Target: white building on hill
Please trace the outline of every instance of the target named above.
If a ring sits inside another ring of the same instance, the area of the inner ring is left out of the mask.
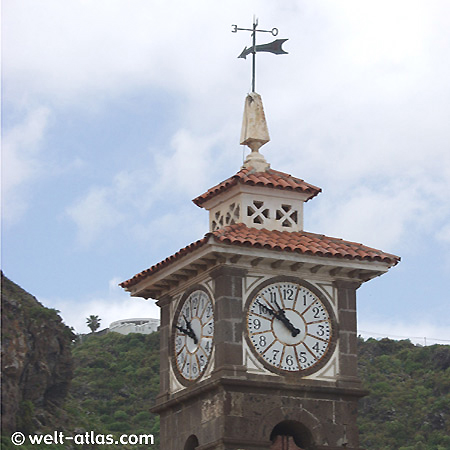
[[[132,318],[128,319],[124,319],[112,322],[109,326],[109,332],[115,332],[126,335],[130,333],[134,333],[149,334],[157,331],[160,324],[160,320],[151,318]]]

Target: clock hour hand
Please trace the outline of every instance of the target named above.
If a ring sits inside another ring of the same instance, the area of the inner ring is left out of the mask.
[[[187,328],[186,331],[187,336],[191,337],[196,345],[197,343],[198,345],[198,340],[193,329],[192,328],[190,323],[185,315],[183,313],[184,320],[185,318],[186,328]]]
[[[278,310],[276,317],[283,322],[283,323],[288,329],[291,333],[292,336],[295,337],[300,333],[300,330],[294,326],[291,322],[287,317],[284,310],[280,307],[276,301],[275,299],[274,301],[275,305],[277,306]]]
[[[176,325],[176,328],[182,333],[187,335],[189,334],[189,330],[188,330],[181,326]]]

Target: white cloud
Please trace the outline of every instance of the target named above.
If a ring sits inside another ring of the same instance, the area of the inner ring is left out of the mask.
[[[116,227],[124,218],[123,214],[118,210],[114,204],[114,199],[112,193],[106,188],[92,188],[86,196],[78,201],[72,206],[67,209],[68,216],[74,221],[78,228],[78,240],[84,245],[88,245],[94,242],[97,237],[106,230]]]
[[[77,226],[79,241],[88,246],[115,233],[130,233],[139,243],[165,245],[170,234],[201,237],[207,229],[190,209],[190,199],[234,173],[240,165],[239,130],[245,93],[250,84],[250,62],[235,58],[251,39],[248,33],[231,34],[231,23],[247,28],[256,12],[262,28],[279,27],[279,38],[287,37],[287,56],[258,55],[257,90],[262,94],[272,140],[262,151],[274,169],[284,170],[325,188],[322,195],[306,205],[305,218],[308,229],[372,245],[394,253],[403,246],[427,245],[430,236],[448,243],[450,216],[450,127],[450,100],[449,27],[450,3],[445,0],[415,1],[361,0],[310,2],[231,1],[224,2],[160,0],[131,2],[118,0],[41,0],[4,3],[3,88],[9,105],[42,100],[66,120],[76,108],[86,108],[97,121],[114,100],[119,108],[122,94],[164,91],[172,101],[166,123],[175,115],[177,129],[164,147],[150,142],[148,161],[116,154],[110,156],[124,159],[121,171],[110,174],[110,182],[88,186],[83,194],[65,210]],[[33,144],[47,130],[48,120],[44,110],[34,118],[37,125],[16,134],[17,144],[11,166],[19,181],[12,186],[25,186],[39,171],[40,162]],[[84,316],[107,311],[108,295],[98,295]],[[121,314],[129,301],[113,299]],[[30,141],[19,141],[29,135]]]
[[[80,94],[93,94],[97,100],[106,95],[114,95],[146,85],[156,85],[162,88],[193,93],[200,86],[206,91],[227,77],[219,63],[227,50],[220,44],[229,32],[237,1],[220,4],[196,0],[186,3],[175,1],[154,1],[136,0],[131,7],[128,1],[106,0],[87,1],[67,0],[63,4],[56,0],[44,0],[38,4],[31,0],[24,0],[20,2],[10,2],[4,6],[5,26],[4,72],[7,88],[17,94],[24,85],[31,95],[46,95],[57,101],[78,103]]]
[[[403,322],[400,320],[388,320],[384,317],[380,317],[379,320],[362,320],[358,325],[358,334],[366,339],[370,337],[378,339],[386,337],[396,340],[404,339],[408,339],[415,344],[423,345],[442,344],[450,344],[450,326],[440,326],[424,320],[421,320],[412,324]]]
[[[444,225],[438,232],[436,236],[438,239],[448,243],[450,243],[450,223]]]
[[[67,216],[77,225],[78,240],[84,245],[90,246],[107,231],[121,227],[134,234],[139,240],[148,241],[150,235],[153,240],[158,230],[167,236],[169,228],[173,232],[184,223],[191,223],[184,231],[191,233],[193,229],[198,229],[197,222],[192,213],[195,208],[190,202],[192,198],[202,193],[211,177],[213,161],[212,151],[221,138],[221,133],[198,137],[182,129],[175,133],[168,151],[159,149],[146,161],[131,169],[117,173],[109,185],[92,187],[87,193],[66,209]],[[148,212],[153,211],[150,218]],[[152,232],[148,231],[152,226]]]
[[[49,109],[45,107],[38,107],[28,112],[21,123],[15,125],[4,133],[2,148],[2,186],[3,216],[7,223],[13,223],[19,219],[26,209],[29,199],[26,190],[34,180],[43,175],[43,169],[40,157],[41,143],[48,127],[49,119],[51,114]]]
[[[314,228],[332,236],[341,237],[379,248],[387,251],[394,248],[404,242],[410,242],[410,237],[421,230],[422,220],[423,215],[429,211],[423,198],[415,194],[416,190],[408,186],[397,185],[393,183],[381,189],[376,189],[364,186],[356,187],[348,192],[339,191],[342,197],[338,198],[336,194],[330,194],[326,200],[320,202],[320,206],[311,212],[310,221],[314,224]]]
[[[133,318],[159,318],[159,308],[154,301],[131,297],[118,285],[122,280],[116,277],[110,280],[106,289],[102,292],[90,295],[88,300],[84,301],[80,304],[80,299],[54,299],[48,298],[42,301],[45,306],[58,309],[65,324],[74,328],[77,333],[86,333],[90,332],[86,324],[86,318],[92,315],[98,315],[101,320],[101,329],[108,327],[111,322],[122,319]]]
[[[336,196],[325,191],[318,224],[338,235],[347,235],[363,241],[377,231],[379,243],[388,249],[404,237],[403,233],[418,215],[432,223],[449,215],[442,201],[450,188],[450,133],[445,121],[449,114],[448,66],[439,55],[450,35],[441,16],[450,8],[446,2],[378,1],[310,4],[258,2],[213,4],[199,0],[191,2],[138,0],[132,4],[120,0],[68,1],[44,0],[38,7],[32,0],[5,4],[4,74],[6,95],[19,101],[24,91],[29,98],[45,97],[51,102],[61,102],[68,108],[82,104],[101,111],[102,100],[147,87],[171,91],[184,118],[167,149],[152,148],[153,158],[138,168],[129,163],[107,185],[91,187],[85,195],[67,209],[70,217],[78,224],[80,241],[89,244],[105,230],[133,222],[135,229],[147,228],[145,215],[164,196],[177,209],[177,200],[193,197],[223,178],[219,166],[225,160],[239,162],[237,147],[243,98],[250,81],[250,62],[235,58],[250,41],[249,32],[231,33],[231,23],[246,27],[256,11],[262,28],[280,27],[280,37],[288,37],[289,56],[258,55],[257,87],[262,88],[272,141],[263,152],[272,166],[306,178],[326,179]],[[365,188],[353,190],[362,183]]]

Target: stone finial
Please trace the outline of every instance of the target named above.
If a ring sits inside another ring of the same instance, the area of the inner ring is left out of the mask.
[[[265,171],[270,166],[265,159],[262,154],[259,153],[259,148],[270,140],[262,102],[261,96],[255,92],[251,92],[246,96],[240,141],[241,145],[247,145],[251,150],[251,151],[244,163],[243,167],[252,167],[258,171]]]

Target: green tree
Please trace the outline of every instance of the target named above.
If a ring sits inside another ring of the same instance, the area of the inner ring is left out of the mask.
[[[101,320],[98,315],[90,315],[87,319],[86,321],[88,326],[91,330],[92,334],[93,333],[100,327],[100,322]]]

